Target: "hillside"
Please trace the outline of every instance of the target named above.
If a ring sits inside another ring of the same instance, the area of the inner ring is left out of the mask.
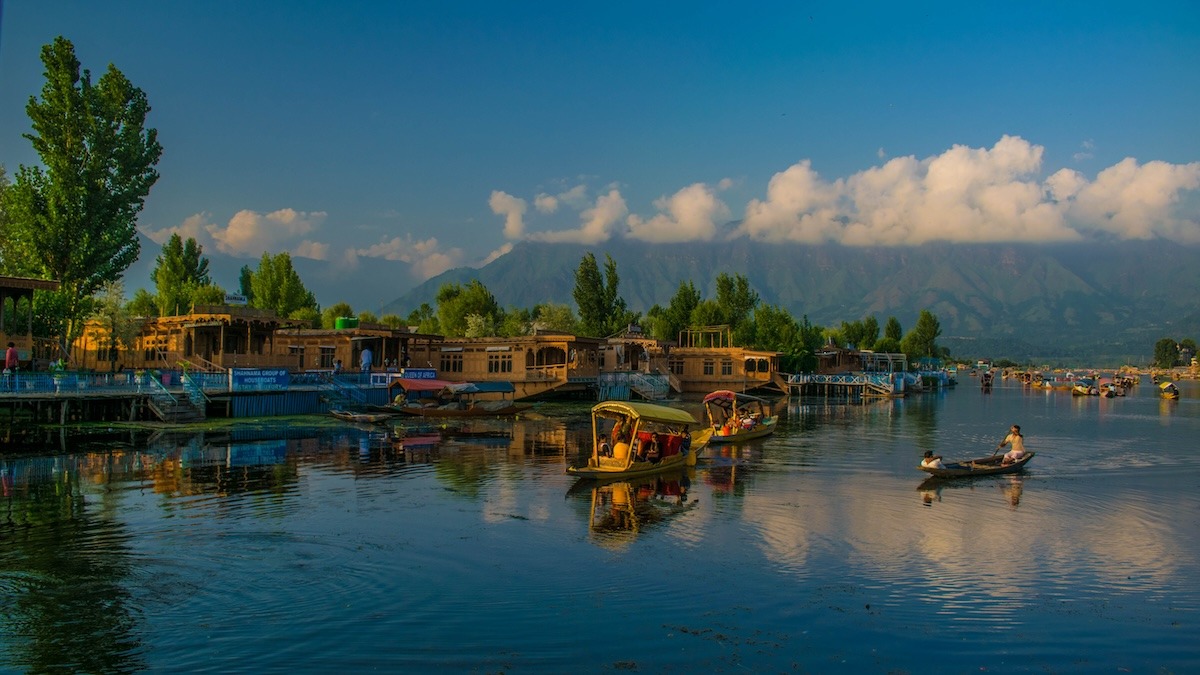
[[[573,305],[574,273],[583,254],[592,250],[601,262],[607,252],[617,261],[621,295],[635,312],[668,302],[682,280],[692,280],[706,298],[715,295],[715,277],[722,272],[745,275],[764,302],[784,307],[797,318],[805,314],[815,323],[828,326],[874,314],[882,322],[895,315],[907,331],[921,309],[929,309],[941,320],[943,343],[959,355],[1059,361],[1090,357],[1116,362],[1147,362],[1157,338],[1200,337],[1200,247],[1160,241],[1059,245],[999,244],[855,248],[836,245],[811,246],[740,241],[716,244],[640,245],[618,242],[596,247],[525,242],[481,270],[453,270],[427,281],[383,307],[383,312],[404,315],[423,302],[432,303],[439,286],[478,277],[504,306],[526,307],[549,301]]]

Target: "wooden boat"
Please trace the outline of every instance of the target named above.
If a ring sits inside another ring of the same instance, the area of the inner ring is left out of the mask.
[[[1164,382],[1159,385],[1161,398],[1169,400],[1178,400],[1180,397],[1180,391],[1176,384],[1172,381]]]
[[[703,402],[709,424],[713,432],[709,443],[713,444],[741,442],[770,435],[776,428],[778,416],[770,415],[764,399],[727,390],[717,390],[707,395]]]
[[[1099,396],[1099,390],[1096,386],[1094,380],[1087,378],[1082,378],[1074,382],[1072,389],[1072,394],[1076,396]]]
[[[1036,453],[1028,451],[1023,458],[1009,464],[1003,464],[1003,455],[999,454],[977,459],[946,463],[941,468],[918,466],[919,469],[940,478],[956,478],[1015,473],[1022,471]]]
[[[388,384],[389,393],[394,389],[400,390],[388,409],[401,414],[425,417],[452,418],[510,416],[532,408],[534,404],[517,402],[510,398],[516,389],[511,382],[452,382],[434,379],[393,378]]]
[[[366,413],[335,409],[331,409],[330,414],[336,418],[352,422],[371,424],[379,424],[393,417],[395,413]]]
[[[985,371],[980,377],[981,389],[986,390],[990,390],[993,384],[994,374],[990,371]]]
[[[591,408],[593,449],[587,464],[567,467],[568,474],[595,479],[623,478],[655,474],[663,471],[694,465],[699,451],[711,436],[711,429],[690,430],[700,424],[689,414],[683,410],[655,404],[636,402],[606,401]],[[658,441],[657,459],[650,450],[656,436]]]

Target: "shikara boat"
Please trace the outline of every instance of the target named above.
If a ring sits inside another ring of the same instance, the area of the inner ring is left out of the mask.
[[[1076,396],[1099,396],[1100,392],[1095,383],[1095,381],[1089,378],[1082,378],[1075,381],[1072,390],[1072,394]]]
[[[708,428],[692,431],[693,427],[702,426],[690,414],[682,410],[655,404],[637,402],[605,401],[591,408],[593,452],[585,465],[567,467],[567,474],[595,479],[625,478],[654,474],[671,469],[695,465],[696,455],[711,436],[712,430]]]
[[[774,432],[779,417],[769,414],[765,399],[727,390],[717,390],[707,395],[703,402],[709,424],[713,431],[709,444],[734,443],[766,436]]]
[[[532,403],[516,402],[509,397],[516,391],[511,382],[452,382],[434,379],[393,378],[388,384],[389,392],[399,390],[388,409],[401,414],[425,417],[452,418],[473,417],[489,417],[514,415],[533,407]]]
[[[1015,473],[1022,471],[1036,453],[1028,451],[1023,458],[1008,464],[1003,464],[1003,455],[998,454],[977,459],[945,463],[941,468],[918,466],[919,469],[940,478],[956,478]]]
[[[359,423],[376,424],[384,422],[390,418],[394,417],[394,413],[366,413],[335,409],[331,409],[330,414],[339,419]]]
[[[1178,400],[1180,397],[1180,391],[1176,384],[1172,381],[1164,382],[1159,385],[1161,398],[1171,400]]]

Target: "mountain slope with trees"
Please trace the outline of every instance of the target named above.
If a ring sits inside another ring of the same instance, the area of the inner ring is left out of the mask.
[[[881,321],[893,314],[907,327],[915,324],[922,309],[934,313],[942,325],[942,343],[959,356],[1001,356],[1017,359],[1066,359],[1092,356],[1135,361],[1150,359],[1153,344],[1164,335],[1186,336],[1200,333],[1196,297],[1200,287],[1200,248],[1162,240],[1106,243],[1046,244],[932,244],[916,247],[850,247],[835,245],[772,244],[744,241],[655,245],[613,241],[599,247],[525,242],[480,270],[457,269],[430,280],[385,306],[381,312],[405,316],[423,302],[433,304],[440,285],[478,278],[502,306],[526,307],[548,302],[571,305],[574,273],[584,255],[612,256],[620,276],[620,292],[630,311],[643,313],[656,304],[666,307],[681,284],[691,281],[704,297],[716,297],[719,274],[744,275],[764,302],[825,326],[872,316]]]

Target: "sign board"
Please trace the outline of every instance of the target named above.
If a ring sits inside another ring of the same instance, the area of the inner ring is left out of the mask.
[[[248,301],[246,296],[240,294],[226,293],[225,296],[225,305],[246,305]]]
[[[287,389],[290,384],[290,372],[283,368],[265,368],[261,369],[247,368],[234,368],[229,370],[230,376],[230,391],[254,391]]]
[[[437,373],[436,369],[428,368],[404,368],[400,370],[401,377],[409,379],[437,379]]]

